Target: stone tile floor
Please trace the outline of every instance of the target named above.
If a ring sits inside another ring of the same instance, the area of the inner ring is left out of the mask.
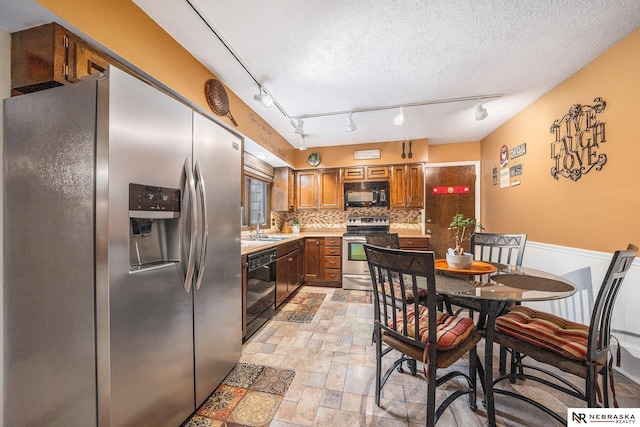
[[[312,316],[302,318],[294,316],[288,321],[281,312],[252,337],[244,346],[239,370],[249,377],[252,370],[267,371],[263,385],[272,382],[281,384],[275,389],[252,390],[251,385],[237,384],[242,390],[233,394],[227,390],[226,396],[230,403],[216,420],[212,404],[202,406],[213,418],[194,416],[186,426],[237,426],[241,425],[262,426],[419,426],[425,424],[425,382],[420,368],[416,377],[394,372],[383,389],[381,407],[376,406],[374,400],[375,347],[371,344],[372,332],[373,307],[366,292],[316,287],[303,287],[288,303],[299,304],[304,302],[303,295],[312,293],[311,299],[320,302]],[[504,396],[496,396],[497,424],[501,426],[559,426],[555,420],[531,406]],[[526,394],[564,414],[567,407],[583,407],[583,402],[528,381],[513,385],[504,381],[500,387],[511,388]],[[444,426],[486,426],[486,413],[481,405],[482,393],[480,388],[478,395],[478,411],[471,412],[464,398],[459,399],[445,411],[438,424]],[[640,386],[616,373],[616,389],[620,408],[640,407]],[[438,391],[440,400],[448,390],[456,387],[455,382]],[[224,384],[211,396],[215,400],[220,389],[230,385]],[[295,312],[298,307],[291,305],[285,311]],[[479,355],[483,354],[483,341],[478,348]],[[309,313],[314,311],[306,307],[299,312]],[[244,413],[235,408],[242,405]],[[239,399],[236,393],[245,393]],[[460,363],[465,365],[466,357]]]

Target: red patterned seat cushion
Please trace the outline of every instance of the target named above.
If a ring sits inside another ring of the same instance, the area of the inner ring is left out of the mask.
[[[436,313],[437,329],[437,344],[439,350],[448,350],[453,348],[467,339],[474,327],[473,319],[466,317],[452,316],[439,311]],[[419,304],[419,339],[423,342],[428,342],[428,309]],[[412,304],[407,310],[407,335],[415,339],[415,310]],[[403,322],[403,313],[401,311],[396,314],[396,323],[395,330],[400,333],[404,333]],[[389,319],[388,326],[393,329],[393,319]]]
[[[566,357],[577,360],[586,360],[589,326],[569,321],[549,313],[539,311],[523,306],[516,306],[507,314],[500,316],[496,319],[496,326],[499,331],[555,352]]]

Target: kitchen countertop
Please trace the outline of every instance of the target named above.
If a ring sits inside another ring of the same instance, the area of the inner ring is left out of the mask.
[[[265,236],[284,237],[284,239],[276,241],[263,241],[244,239],[241,240],[241,255],[245,255],[272,248],[284,243],[294,241],[301,238],[314,237],[342,237],[346,230],[328,230],[307,230],[297,233],[266,233]],[[427,234],[421,234],[420,230],[404,229],[392,229],[391,233],[398,233],[400,238],[430,238],[431,236]]]

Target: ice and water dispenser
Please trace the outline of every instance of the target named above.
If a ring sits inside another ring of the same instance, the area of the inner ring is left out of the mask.
[[[179,189],[129,183],[129,208],[130,230],[129,240],[130,250],[130,272],[138,271],[175,263],[180,261],[180,227],[181,193]]]

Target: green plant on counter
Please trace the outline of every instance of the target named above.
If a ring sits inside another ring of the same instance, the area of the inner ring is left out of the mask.
[[[455,244],[454,253],[456,255],[463,255],[464,251],[462,244],[471,237],[474,232],[478,230],[482,230],[485,228],[474,218],[465,218],[463,214],[457,213],[453,218],[453,220],[448,229],[453,231]]]

